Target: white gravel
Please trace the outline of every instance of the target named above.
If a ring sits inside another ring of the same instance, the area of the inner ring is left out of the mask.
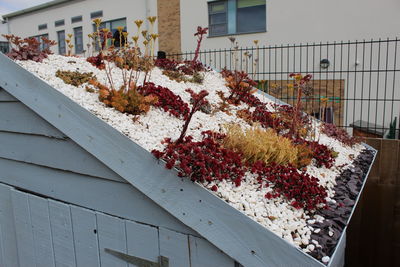
[[[106,106],[98,100],[97,94],[86,92],[85,85],[78,87],[68,85],[54,75],[57,70],[65,70],[85,72],[93,72],[101,83],[107,84],[105,72],[94,67],[83,58],[67,57],[55,55],[51,55],[41,63],[30,61],[18,61],[19,64],[36,75],[95,115],[149,151],[156,149],[163,150],[161,142],[165,137],[177,138],[184,122],[157,108],[152,108],[146,115],[141,115],[138,121],[133,122],[134,115],[126,115]],[[310,238],[311,233],[320,231],[306,225],[309,220],[324,221],[323,217],[313,215],[302,209],[296,209],[290,205],[289,201],[283,198],[265,199],[265,194],[273,189],[269,188],[260,189],[258,183],[249,172],[239,188],[230,182],[224,181],[218,183],[218,192],[212,192],[246,215],[297,247],[305,245],[304,251],[311,251],[315,249],[315,245]],[[349,166],[351,156],[356,157],[363,148],[360,144],[352,148],[344,146],[338,141],[323,134],[319,134],[319,142],[326,145],[339,153],[334,167],[330,169],[324,167],[318,168],[314,165],[308,167],[306,172],[318,178],[321,185],[327,188],[328,196],[327,201],[332,201],[334,194],[335,179],[344,166]],[[229,92],[225,85],[225,81],[217,71],[205,73],[204,81],[202,85],[172,81],[162,74],[161,70],[155,68],[151,74],[151,82],[168,88],[176,94],[181,96],[184,101],[189,103],[190,95],[184,90],[190,88],[196,92],[206,89],[209,93],[207,99],[212,105],[216,105],[220,100],[216,93],[218,91]],[[187,133],[197,140],[201,137],[200,133],[205,130],[219,131],[224,124],[231,122],[240,123],[244,128],[249,126],[241,119],[219,111],[211,116],[198,111],[193,118]],[[120,71],[114,67],[113,72],[115,81],[118,87],[122,81]],[[256,94],[260,99],[271,107],[274,102],[263,96]],[[243,105],[238,107],[232,106],[231,112],[234,114],[237,110],[247,106]],[[322,261],[329,261],[329,257],[324,257]],[[214,184],[202,185],[209,188]],[[143,79],[143,74],[139,80],[139,85]]]

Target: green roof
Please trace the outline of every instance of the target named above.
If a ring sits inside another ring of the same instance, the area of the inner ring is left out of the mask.
[[[48,2],[38,5],[29,8],[23,9],[18,11],[3,15],[3,18],[6,19],[19,16],[22,15],[40,10],[55,6],[61,4],[72,1],[75,1],[73,0],[54,0],[49,2]]]

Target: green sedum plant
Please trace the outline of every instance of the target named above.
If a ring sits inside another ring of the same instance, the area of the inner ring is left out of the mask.
[[[91,80],[96,79],[92,72],[87,73],[83,73],[76,71],[65,71],[57,70],[56,74],[56,78],[57,77],[61,79],[67,84],[69,84],[77,87],[83,85],[81,84],[87,83]]]

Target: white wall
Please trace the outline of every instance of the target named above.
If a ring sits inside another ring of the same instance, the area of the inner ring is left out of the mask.
[[[57,31],[65,30],[66,35],[73,32],[73,28],[83,26],[83,37],[84,49],[86,49],[86,44],[90,42],[87,35],[93,31],[92,21],[89,13],[101,10],[103,11],[102,21],[107,21],[126,17],[127,21],[127,31],[130,33],[136,33],[136,26],[133,21],[139,19],[146,20],[146,16],[157,16],[157,0],[120,0],[116,1],[102,0],[78,0],[68,3],[59,5],[27,14],[15,17],[9,19],[10,29],[11,33],[23,37],[34,36],[44,34],[49,34],[49,39],[57,41]],[[83,21],[71,24],[71,17],[83,15]],[[55,27],[54,22],[61,19],[65,19],[65,26]],[[45,30],[38,31],[38,25],[46,23],[49,27]],[[58,46],[52,48],[54,53],[58,53]],[[148,27],[148,23],[144,23],[142,30]],[[154,29],[157,30],[157,25]]]
[[[7,25],[6,23],[3,24],[0,19],[0,42],[6,41],[6,39],[1,35],[6,34],[8,34],[8,30]]]
[[[241,46],[252,46],[255,39],[260,40],[260,46],[267,45],[294,43],[349,40],[394,37],[400,35],[400,0],[385,0],[379,1],[371,0],[267,0],[267,33],[235,35]],[[181,0],[182,51],[193,51],[195,47],[195,40],[193,36],[197,26],[208,27],[208,17],[207,0]],[[202,48],[209,49],[230,48],[230,43],[226,37],[214,37],[205,39]]]

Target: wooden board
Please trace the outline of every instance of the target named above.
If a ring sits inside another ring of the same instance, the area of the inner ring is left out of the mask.
[[[0,183],[0,219],[1,241],[2,253],[3,256],[2,261],[2,266],[7,267],[13,267],[17,264],[19,264],[18,259],[17,246],[16,233],[14,219],[14,215],[12,203],[11,192],[12,187],[5,185]]]
[[[28,199],[30,209],[31,225],[33,234],[34,244],[35,258],[36,266],[55,266],[53,245],[52,238],[52,233],[50,223],[48,200],[29,194]]]
[[[169,265],[176,267],[185,267],[190,266],[189,249],[189,245],[188,235],[186,235],[173,231],[164,228],[160,228],[159,231],[160,253],[163,256],[169,258]]]
[[[66,136],[54,127],[33,112],[23,104],[20,102],[0,102],[0,131],[7,131],[12,132],[32,134],[41,135],[62,139],[66,137]]]
[[[216,247],[214,246],[204,239],[192,236],[189,236],[190,248],[190,255],[191,267],[201,267],[205,266],[210,267],[235,267],[235,261],[229,257]]]
[[[394,185],[398,179],[396,174],[398,173],[398,167],[399,144],[398,140],[382,140],[381,149],[380,161],[379,162],[380,166],[379,183],[387,185]]]
[[[73,227],[74,247],[75,247],[76,263],[77,267],[95,267],[100,266],[100,262],[97,230],[97,226],[96,213],[87,209],[82,208],[71,205],[70,207],[71,211],[71,215]]]
[[[99,161],[94,157],[69,139],[59,139],[36,135],[23,134],[19,134],[8,132],[0,132],[0,157],[39,165],[88,175],[117,181],[126,183],[126,181]]]
[[[160,255],[159,242],[159,236],[157,228],[146,225],[140,224],[130,221],[125,221],[126,227],[127,246],[127,250],[128,254],[150,261],[154,262],[158,262],[158,256]],[[131,264],[128,266],[137,266]]]
[[[56,266],[76,266],[75,253],[72,225],[70,209],[69,205],[64,204],[53,200],[49,200],[49,212],[50,216],[51,228],[53,239],[54,254],[55,258]]]
[[[0,102],[18,102],[18,100],[8,93],[3,89],[0,86]]]
[[[28,188],[30,191],[56,199],[113,215],[153,225],[161,226],[181,232],[196,235],[198,234],[184,225],[129,184],[114,182],[109,180],[90,178],[71,172],[66,172],[25,163],[0,158],[0,181],[21,188]]]
[[[370,177],[378,177],[380,176],[380,172],[381,152],[382,151],[381,147],[382,143],[382,139],[370,138],[366,138],[368,139],[365,139],[367,144],[371,146],[377,150],[376,158],[374,163],[371,169],[370,173]]]
[[[124,221],[118,218],[99,213],[96,214],[97,219],[98,233],[100,254],[101,266],[126,267],[128,266],[127,262],[116,257],[104,251],[106,248],[110,249],[126,254],[127,252],[127,247],[125,225]]]
[[[18,249],[19,267],[31,267],[35,262],[36,255],[35,254],[34,244],[34,240],[32,228],[32,224],[30,216],[30,212],[28,200],[28,195],[24,193],[15,190],[11,190],[12,202],[17,243]]]

